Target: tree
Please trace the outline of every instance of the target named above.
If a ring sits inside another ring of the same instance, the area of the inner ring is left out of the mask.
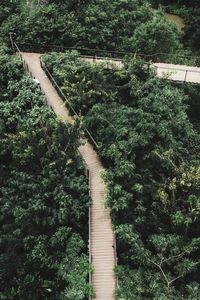
[[[161,37],[166,36],[164,45],[170,46],[170,51],[177,51],[177,46],[179,46],[179,39],[174,27],[167,23],[164,23],[164,17],[159,13],[154,12],[147,1],[131,0],[122,0],[104,1],[68,1],[64,3],[60,1],[52,1],[38,2],[34,5],[34,0],[27,4],[19,5],[19,9],[6,17],[0,29],[0,40],[5,43],[9,44],[9,32],[16,32],[16,41],[19,43],[44,44],[49,46],[49,44],[57,44],[62,46],[99,49],[117,51],[131,52],[136,50],[142,46],[142,38],[149,34],[152,38],[145,44],[146,52],[149,48],[153,51],[160,47],[163,49]],[[135,49],[134,45],[136,37],[140,40]],[[145,28],[144,24],[149,24]],[[120,55],[113,53],[111,55]],[[26,26],[21,25],[26,23]]]
[[[194,295],[199,283],[198,263],[200,243],[197,231],[199,223],[199,137],[189,120],[186,111],[187,107],[186,103],[187,99],[181,88],[163,79],[156,78],[153,71],[133,56],[125,61],[125,69],[107,71],[105,79],[100,81],[101,95],[95,95],[92,102],[85,102],[75,90],[81,86],[81,91],[87,92],[88,81],[95,83],[96,76],[92,77],[92,73],[88,72],[90,67],[83,64],[77,68],[77,62],[73,60],[74,68],[62,68],[67,71],[59,72],[59,59],[48,57],[47,61],[53,73],[63,84],[65,92],[70,91],[66,96],[70,97],[71,93],[75,93],[76,108],[85,114],[83,121],[98,143],[98,150],[107,169],[103,176],[108,188],[107,203],[111,208],[117,236],[118,262],[119,287],[118,294],[122,299],[177,299],[190,298]],[[109,86],[114,87],[115,98],[110,93],[105,101],[104,94]],[[69,66],[73,59],[66,55],[65,66]],[[97,72],[103,72],[100,68],[95,67]],[[84,67],[88,73],[84,76],[79,74],[84,74]],[[71,75],[69,70],[74,70]]]
[[[162,17],[157,14],[152,19],[147,22],[143,23],[139,26],[136,29],[133,36],[130,40],[129,45],[130,49],[136,52],[147,54],[166,53],[166,48],[168,53],[173,53],[177,52],[180,47],[178,30],[174,24],[170,24]]]
[[[57,120],[53,112],[45,106],[42,93],[36,86],[31,78],[24,75],[20,61],[13,57],[6,56],[0,59],[5,63],[1,67],[4,71],[1,75],[0,82],[2,86],[0,102],[0,194],[0,265],[1,273],[0,280],[1,288],[0,299],[32,299],[36,300],[45,299],[70,299],[71,295],[76,299],[87,299],[92,292],[88,280],[88,275],[91,270],[88,260],[87,250],[88,230],[87,221],[89,200],[88,191],[88,182],[84,175],[84,167],[77,152],[79,144],[79,128],[78,124],[74,126],[67,125]]]

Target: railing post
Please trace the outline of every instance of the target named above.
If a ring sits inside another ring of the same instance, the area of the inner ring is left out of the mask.
[[[40,59],[42,64],[42,66],[52,82],[53,82],[54,85],[57,90],[58,93],[60,93],[60,96],[64,98],[66,100],[74,114],[75,115],[80,119],[80,117],[75,110],[70,102],[66,97],[60,88],[58,84],[48,69],[45,64],[42,60],[42,56]],[[88,129],[85,126],[84,130],[88,135],[96,147],[98,148],[98,144],[97,143]]]
[[[188,70],[186,70],[184,81],[185,82],[186,82]]]

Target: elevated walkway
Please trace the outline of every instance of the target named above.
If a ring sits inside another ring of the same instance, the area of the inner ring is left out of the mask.
[[[90,194],[92,199],[92,203],[90,213],[90,236],[89,247],[92,264],[94,269],[91,276],[91,280],[94,290],[96,300],[115,300],[115,293],[116,279],[114,271],[114,267],[116,263],[115,250],[115,242],[109,209],[104,207],[104,202],[106,194],[106,187],[101,178],[101,174],[104,169],[98,156],[91,145],[87,143],[79,147],[79,151],[89,171],[90,187]],[[65,122],[73,124],[74,122],[73,118],[69,115],[68,111],[62,100],[57,93],[51,82],[41,67],[40,60],[41,54],[35,53],[22,53],[22,57],[28,72],[35,78],[40,85],[42,90],[46,96],[47,104],[52,107],[58,117]],[[155,63],[150,66],[155,68],[157,76],[176,81],[185,82],[200,83],[200,68],[187,66],[161,63]],[[90,63],[105,63],[106,68],[110,69],[114,66],[120,70],[123,66],[123,62],[119,59],[107,59],[100,57],[81,56],[82,59]]]
[[[98,156],[90,144],[87,143],[79,147],[79,151],[86,164],[89,171],[90,187],[90,194],[92,201],[90,223],[90,238],[89,245],[91,260],[93,267],[93,271],[91,276],[91,280],[95,295],[96,300],[115,300],[115,290],[116,280],[114,271],[115,261],[114,236],[110,215],[110,210],[104,207],[104,203],[106,192],[106,187],[101,178],[101,173],[104,169]],[[46,97],[47,104],[52,107],[58,117],[65,122],[73,123],[74,121],[72,117],[70,117],[67,109],[50,81],[41,67],[40,60],[40,54],[34,53],[22,53],[22,58],[27,69],[31,75],[39,81],[42,90]]]
[[[155,68],[156,72],[156,75],[161,78],[165,77],[163,78],[169,79],[175,81],[185,82],[192,83],[200,83],[200,67],[195,67],[183,65],[170,64],[164,63],[153,63],[149,65]],[[109,69],[113,69],[113,66],[119,69],[123,69],[123,63],[121,59],[107,58],[100,57],[84,56],[82,54],[81,59],[90,63],[105,63],[105,67]]]
[[[182,65],[169,64],[163,63],[154,63],[153,65],[156,69],[157,76],[162,78],[162,77],[175,81],[185,82],[192,83],[200,83],[200,69],[199,67],[195,67]]]

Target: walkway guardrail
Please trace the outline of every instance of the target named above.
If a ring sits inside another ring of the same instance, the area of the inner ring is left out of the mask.
[[[92,264],[91,245],[91,208],[89,204],[88,215],[88,229],[89,233],[88,246],[89,264],[91,265]],[[14,43],[14,45],[16,48],[18,52],[17,52],[23,64],[24,69],[33,77],[28,67],[28,66],[23,58],[22,53],[16,43]],[[62,92],[59,87],[57,83],[41,59],[41,63],[42,65],[48,73],[48,75],[53,83],[59,90],[59,92],[63,93]],[[87,172],[88,170],[89,184],[89,195],[91,199],[91,175],[85,164],[86,170]],[[89,281],[90,289],[92,286],[92,275],[90,270],[89,272]],[[89,131],[86,132],[90,135],[91,140],[92,139],[93,139],[93,143],[96,143],[92,136],[91,136]],[[91,298],[93,297],[89,296],[89,300],[93,299]],[[75,110],[74,113],[76,114]],[[98,147],[97,143],[96,146]],[[64,94],[63,95],[64,97]]]
[[[191,83],[200,83],[200,67],[199,70],[198,70],[182,68],[177,67],[177,68],[170,67],[166,65],[162,65],[160,64],[158,65],[154,64],[157,74],[157,76],[161,77],[166,75],[169,79],[176,81]],[[193,68],[195,68],[194,66]]]
[[[78,47],[79,46],[74,47],[70,46],[66,46],[50,44],[42,44],[24,43],[17,43],[20,48],[22,52],[32,52],[41,53],[54,52],[58,52],[73,51],[73,50],[77,51],[82,55],[109,57],[117,58],[122,59],[126,54],[127,56],[127,52],[121,51],[117,51],[102,49],[97,49]]]
[[[42,67],[45,71],[49,78],[59,94],[68,104],[70,108],[73,112],[75,116],[79,119],[80,119],[80,117],[73,107],[71,103],[69,101],[65,95],[62,91],[58,84],[48,69],[45,64],[42,60],[42,57],[41,60],[41,65]],[[84,130],[88,137],[97,148],[98,148],[98,145],[96,141],[93,137],[89,130],[85,127],[84,126]]]
[[[113,233],[114,247],[114,252],[115,262],[115,266],[119,265],[118,264],[118,261],[117,248],[116,235],[114,227],[113,229]],[[117,293],[118,285],[118,277],[115,272],[116,279],[116,283],[115,290]],[[117,297],[116,298],[117,300]]]
[[[13,46],[15,46],[17,50],[17,54],[19,57],[23,65],[24,70],[34,79],[34,77],[32,73],[29,69],[28,65],[27,64],[23,58],[22,53],[19,48],[15,42],[13,42]],[[46,96],[41,89],[40,85],[38,85],[38,86],[43,94],[44,98],[45,105],[46,103],[47,105],[47,101]]]
[[[99,56],[83,55],[78,56],[85,59],[89,58],[87,59],[91,59],[95,61],[96,60],[102,60],[107,61],[105,60],[110,60],[118,62],[120,62],[123,60],[119,58],[109,57],[103,56]]]
[[[89,221],[88,219],[89,225],[88,223],[89,227],[89,238],[88,245],[89,257],[89,261],[90,265],[92,265],[92,261],[91,248],[91,207],[89,203]],[[88,169],[89,175],[88,173],[89,179],[89,196],[91,199],[91,175],[89,170]],[[91,288],[92,285],[92,272],[89,272],[89,284]],[[92,299],[90,295],[89,300],[91,300]]]
[[[76,117],[79,119],[80,119],[80,117],[74,109],[73,107],[62,91],[54,78],[42,60],[42,57],[41,60],[41,65],[45,70],[49,78],[52,82],[57,91],[60,95],[61,97],[65,99],[65,100],[68,104]],[[26,71],[33,77],[33,76],[30,71],[27,64],[26,63],[23,59],[22,54],[23,51],[19,47],[14,41],[13,44],[16,47],[17,51],[18,54],[21,60]],[[89,130],[85,127],[84,126],[84,130],[91,142],[98,148],[98,145],[96,141],[93,137]]]
[[[165,53],[159,52],[151,54],[140,53],[131,51],[119,51],[104,49],[97,49],[87,48],[76,46],[67,46],[51,44],[26,43],[21,43],[19,42],[17,43],[20,48],[22,52],[34,52],[38,53],[57,52],[62,52],[76,50],[81,54],[79,55],[104,57],[122,59],[127,56],[133,56],[136,58],[140,58],[146,61],[158,62],[162,62],[178,64],[185,64],[186,62],[190,65],[200,66],[200,57],[198,56],[187,55],[175,53]]]

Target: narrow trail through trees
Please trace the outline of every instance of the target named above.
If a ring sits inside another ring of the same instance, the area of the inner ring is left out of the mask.
[[[95,299],[100,300],[111,300],[115,299],[116,277],[114,271],[114,267],[116,263],[115,250],[115,243],[114,234],[111,221],[110,213],[110,209],[104,207],[104,203],[106,194],[106,186],[101,178],[101,174],[104,169],[97,154],[89,143],[87,143],[79,147],[80,154],[85,162],[90,175],[90,193],[92,200],[90,219],[90,239],[89,243],[90,255],[92,259],[93,271],[91,276],[91,280],[95,294]],[[62,100],[59,96],[46,74],[41,67],[40,58],[41,54],[35,53],[22,53],[22,57],[26,64],[27,71],[35,78],[39,81],[41,88],[45,95],[47,103],[55,112],[58,117],[65,122],[74,123],[74,119],[70,116],[66,107]],[[200,83],[200,68],[160,63],[151,64],[156,68],[156,75],[159,77],[163,77],[171,80],[189,82]],[[106,68],[113,68],[113,65],[119,69],[123,67],[122,61],[117,59],[111,59],[107,60],[103,58],[94,58],[87,56],[81,58],[90,63],[99,62],[105,62]]]
[[[92,259],[93,271],[91,276],[91,280],[94,290],[96,300],[115,300],[115,295],[116,279],[114,271],[115,261],[116,263],[114,244],[114,236],[110,214],[110,209],[104,207],[104,203],[106,194],[106,186],[101,178],[101,174],[104,169],[97,154],[89,143],[86,144],[79,147],[79,151],[88,168],[90,176],[90,193],[92,201],[90,223],[90,237],[89,246]],[[22,53],[22,57],[28,67],[28,72],[39,81],[42,90],[46,96],[47,104],[52,107],[58,117],[65,122],[73,123],[74,121],[72,117],[70,117],[67,109],[62,100],[59,96],[52,84],[41,67],[40,60],[40,54],[34,53]]]

